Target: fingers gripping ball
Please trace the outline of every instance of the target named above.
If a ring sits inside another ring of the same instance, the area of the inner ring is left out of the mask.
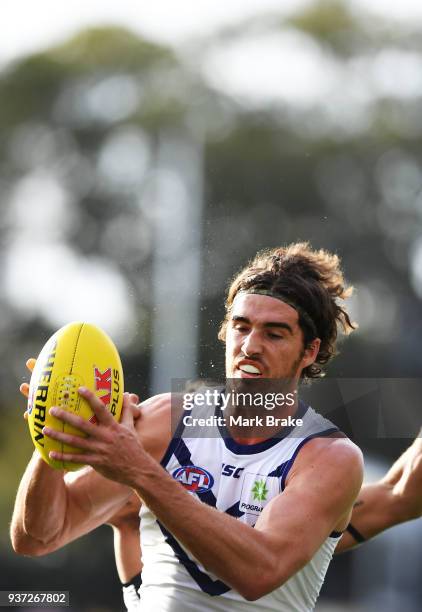
[[[94,423],[97,419],[87,401],[78,394],[78,387],[84,386],[92,390],[110,411],[114,418],[119,421],[122,408],[123,394],[123,370],[118,352],[112,341],[100,328],[88,323],[76,322],[67,325],[57,331],[47,342],[38,357],[31,377],[28,400],[28,423],[33,443],[45,461],[51,466],[58,469],[78,470],[83,464],[73,464],[55,460],[49,457],[49,451],[76,453],[81,451],[44,435],[42,430],[44,426],[70,434],[84,436],[80,431],[50,415],[49,411],[52,406],[59,406]]]

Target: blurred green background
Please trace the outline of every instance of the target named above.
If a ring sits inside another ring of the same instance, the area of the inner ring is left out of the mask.
[[[271,12],[238,21],[211,34],[193,37],[176,47],[166,47],[118,26],[90,28],[55,46],[4,65],[0,73],[0,224],[1,290],[0,349],[4,368],[0,371],[1,450],[1,589],[70,589],[73,610],[120,610],[120,587],[114,570],[111,531],[107,526],[45,559],[20,559],[11,550],[7,533],[16,487],[33,448],[23,420],[24,402],[16,389],[27,376],[24,359],[37,354],[48,337],[60,326],[78,318],[102,325],[114,339],[123,357],[127,389],[145,396],[170,389],[170,378],[222,374],[224,353],[216,338],[227,280],[259,249],[299,240],[340,253],[348,280],[357,287],[351,310],[360,327],[344,346],[330,370],[333,376],[419,378],[422,364],[420,302],[422,295],[422,25],[379,17],[343,0],[319,0],[285,14]],[[422,558],[414,542],[421,533],[420,524],[406,526],[332,563],[318,610],[418,610],[420,603]],[[406,447],[408,440],[364,440],[374,474]]]

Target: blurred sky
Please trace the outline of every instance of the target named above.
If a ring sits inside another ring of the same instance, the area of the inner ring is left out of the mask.
[[[277,16],[292,14],[317,2],[310,0],[235,0],[225,3],[208,0],[179,2],[159,0],[144,6],[131,0],[75,0],[71,3],[43,0],[33,3],[21,0],[6,1],[2,3],[2,24],[0,40],[0,67],[24,55],[59,44],[85,27],[109,24],[126,26],[140,35],[177,48],[184,62],[199,70],[205,81],[246,106],[270,107],[272,101],[280,102],[299,114],[289,116],[299,133],[310,139],[328,134],[337,141],[366,133],[373,120],[373,106],[379,98],[393,99],[400,104],[422,96],[422,55],[413,48],[402,44],[409,32],[422,22],[422,1],[402,0],[398,3],[379,0],[344,0],[363,24],[377,31],[368,14],[391,21],[384,44],[369,50],[360,47],[346,60],[332,52],[309,34],[290,25],[281,28]],[[21,178],[10,194],[6,219],[17,232],[9,247],[4,276],[6,292],[13,305],[30,316],[34,310],[45,313],[55,326],[74,318],[90,319],[97,310],[96,286],[89,292],[94,275],[100,285],[113,284],[115,301],[97,322],[112,332],[122,320],[130,322],[129,287],[119,282],[119,272],[96,258],[81,258],[65,244],[66,235],[72,231],[72,199],[48,169],[42,172],[38,169]],[[395,212],[399,209],[420,210],[422,197],[419,193],[422,172],[417,161],[405,153],[394,151],[386,153],[376,167],[376,178],[386,196],[387,208]],[[143,179],[148,167],[148,141],[142,133],[129,135],[120,133],[107,141],[97,163],[104,179],[123,169]],[[51,306],[49,296],[39,295],[38,288],[46,260],[53,261],[58,270],[65,265],[84,300],[78,301],[79,313],[66,297],[69,275],[59,293],[62,301]],[[42,155],[43,142],[48,150],[53,138],[45,126],[28,132],[24,126],[13,139],[14,157],[21,160]],[[422,297],[422,237],[411,242],[409,257],[413,287]],[[31,235],[40,209],[48,212],[52,224],[44,226],[44,234],[38,232],[39,240],[29,255],[27,236]],[[402,132],[411,138],[420,139],[422,129],[409,113],[401,112],[396,116]],[[20,282],[30,259],[39,263],[28,282],[26,295],[22,291]],[[222,38],[211,38],[217,30],[232,25],[238,26],[235,34]],[[365,312],[370,312],[371,295],[363,288],[360,293]],[[254,28],[259,16],[275,14],[264,29]],[[135,87],[132,102],[128,91],[123,96],[128,105],[124,112],[130,113],[132,103],[137,100]],[[386,216],[387,232],[397,233],[397,227]],[[400,21],[400,40],[395,40],[395,19]],[[103,107],[104,91],[98,88],[96,99]],[[389,327],[394,313],[391,309],[391,316],[384,315],[385,325]],[[44,248],[48,238],[54,254]],[[128,182],[126,174],[114,180]],[[122,166],[122,151],[129,151]],[[337,190],[330,199],[337,205]],[[363,330],[365,321],[357,317]],[[324,120],[313,121],[316,115]]]
[[[210,85],[236,98],[238,102],[257,107],[273,102],[287,102],[302,110],[321,103],[327,108],[331,105],[337,115],[343,109],[352,109],[352,115],[342,116],[335,126],[335,132],[348,126],[354,131],[367,128],[368,118],[362,108],[374,97],[381,95],[406,98],[420,95],[422,88],[422,59],[413,53],[392,48],[375,55],[363,73],[360,61],[366,62],[365,52],[346,68],[308,35],[293,28],[280,31],[278,16],[290,15],[316,3],[312,0],[234,0],[226,3],[203,0],[198,4],[192,0],[176,3],[169,0],[158,0],[144,8],[131,0],[91,0],[87,2],[79,0],[66,4],[43,0],[36,3],[15,0],[3,3],[2,24],[0,42],[0,67],[17,58],[59,43],[87,26],[112,24],[124,26],[149,39],[172,46],[180,51],[183,62],[199,70]],[[390,32],[394,34],[394,20],[399,20],[401,26],[412,30],[422,19],[422,1],[406,0],[396,3],[383,0],[343,0],[364,26],[370,15],[391,21]],[[267,24],[265,31],[253,28],[253,18],[274,13],[274,30]],[[218,30],[228,26],[237,26],[236,34],[223,40],[211,38]],[[354,104],[346,104],[343,95]],[[209,36],[208,45],[201,39]],[[290,61],[280,61],[288,56]]]
[[[133,29],[139,33],[162,42],[178,45],[184,43],[186,38],[211,33],[219,27],[224,26],[257,14],[273,11],[289,13],[313,2],[306,0],[231,0],[223,3],[210,0],[175,2],[171,0],[157,0],[144,6],[131,0],[88,0],[74,0],[70,3],[63,3],[52,0],[43,0],[33,3],[22,0],[7,0],[2,3],[2,23],[0,41],[0,62],[4,63],[19,56],[56,43],[82,28],[93,24],[104,23],[120,24]],[[349,4],[359,11],[363,9],[384,18],[399,19],[412,24],[416,20],[422,20],[422,2],[418,0],[402,0],[398,3],[385,0],[350,0]]]

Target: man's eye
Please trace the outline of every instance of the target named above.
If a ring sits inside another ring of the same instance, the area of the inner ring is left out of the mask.
[[[237,331],[243,332],[247,331],[248,328],[246,326],[242,325],[235,325],[234,328]]]
[[[283,336],[278,334],[269,332],[268,336],[272,339],[279,339],[279,340],[283,339]]]

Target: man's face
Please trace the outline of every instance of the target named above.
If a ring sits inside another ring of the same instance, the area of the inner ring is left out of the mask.
[[[298,322],[298,313],[294,308],[276,298],[268,296],[252,294],[238,294],[234,301],[231,315],[226,327],[226,378],[268,378],[289,379],[296,385],[300,377],[302,369],[313,363],[317,355],[320,342],[317,338],[312,343],[312,348],[303,349],[303,334]]]

